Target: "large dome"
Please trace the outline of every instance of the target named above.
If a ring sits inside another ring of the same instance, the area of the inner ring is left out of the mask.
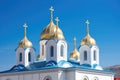
[[[41,33],[41,34],[40,38],[43,39],[55,39],[59,40],[64,39],[63,33],[61,29],[51,21],[46,28],[45,27]]]

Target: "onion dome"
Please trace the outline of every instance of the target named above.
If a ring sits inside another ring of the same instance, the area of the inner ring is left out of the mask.
[[[89,23],[88,19],[86,22],[87,26],[86,33],[87,31],[85,38],[82,39],[81,44],[82,45],[87,45],[91,46],[96,45],[96,41],[94,40],[95,39],[91,37],[89,33],[89,28],[88,27]]]
[[[70,53],[70,58],[73,59],[79,59],[79,53],[76,48],[76,38],[74,38],[74,48],[73,52]]]
[[[24,29],[24,37],[19,43],[19,47],[25,48],[32,47],[32,45],[31,41],[28,40],[26,35],[26,31],[27,25],[25,24],[23,25]]]
[[[59,40],[64,39],[63,33],[62,30],[58,27],[58,23],[57,25],[54,24],[52,19],[53,17],[52,18],[52,13],[54,10],[52,6],[50,9],[51,14],[50,17],[50,22],[47,27],[44,28],[41,34],[40,38],[43,39],[52,39]],[[56,20],[57,24],[59,20],[58,21],[58,17]]]

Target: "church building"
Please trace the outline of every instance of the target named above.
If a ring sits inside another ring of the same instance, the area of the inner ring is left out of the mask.
[[[34,57],[35,53],[35,49],[33,47],[32,43],[27,37],[26,31],[27,27],[27,25],[25,24],[23,25],[24,29],[24,35],[23,39],[19,42],[18,46],[15,51],[16,53],[16,63],[11,69],[4,71],[0,72],[0,80],[114,80],[114,73],[110,71],[106,70],[105,70],[100,66],[99,61],[99,48],[94,38],[91,37],[89,29],[89,22],[87,19],[86,24],[86,36],[82,39],[78,48],[76,46],[76,38],[74,38],[74,48],[72,52],[72,49],[70,55],[68,55],[68,53],[67,48],[71,46],[68,46],[63,33],[58,24],[59,20],[58,17],[54,20],[56,20],[56,23],[54,23],[53,18],[53,12],[54,10],[52,6],[49,10],[50,10],[50,21],[48,25],[41,31],[40,39],[39,43],[40,49],[39,55],[38,55],[36,60]]]

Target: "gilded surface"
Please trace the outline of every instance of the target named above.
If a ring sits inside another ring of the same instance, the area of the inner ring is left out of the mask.
[[[74,49],[72,53],[70,53],[70,58],[73,58],[78,59],[79,57],[79,53],[76,48],[76,38],[74,38]]]
[[[88,46],[96,45],[96,41],[90,36],[89,31],[89,27],[88,27],[90,23],[89,22],[87,19],[86,23],[87,27],[86,32],[86,36],[83,40],[82,38],[81,45],[90,45]]]
[[[26,35],[26,31],[27,25],[25,24],[23,25],[24,29],[24,38],[19,42],[19,46],[18,47],[26,48],[31,47],[32,47],[32,43],[27,39]]]

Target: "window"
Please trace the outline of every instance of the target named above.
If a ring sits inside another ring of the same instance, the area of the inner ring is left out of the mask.
[[[87,80],[87,78],[82,79],[85,80]]]
[[[19,61],[22,62],[22,53],[20,53],[19,56]]]
[[[48,80],[49,80],[49,78],[45,79]]]
[[[28,61],[31,62],[31,53],[29,51],[28,56]]]
[[[42,45],[42,55],[44,55],[44,45]]]
[[[87,51],[84,51],[84,59],[86,62],[87,58]]]
[[[98,77],[94,77],[94,79],[92,80],[99,80]]]
[[[60,50],[60,55],[63,56],[64,54],[64,46],[62,44]]]
[[[53,57],[54,55],[54,47],[52,45],[50,48],[50,56]]]
[[[88,80],[90,79],[86,76],[84,76],[82,80]]]
[[[5,80],[12,80],[8,78],[8,79]]]
[[[52,80],[51,76],[47,76],[42,80]]]
[[[94,61],[96,61],[96,51],[94,49],[93,58],[94,56]]]

